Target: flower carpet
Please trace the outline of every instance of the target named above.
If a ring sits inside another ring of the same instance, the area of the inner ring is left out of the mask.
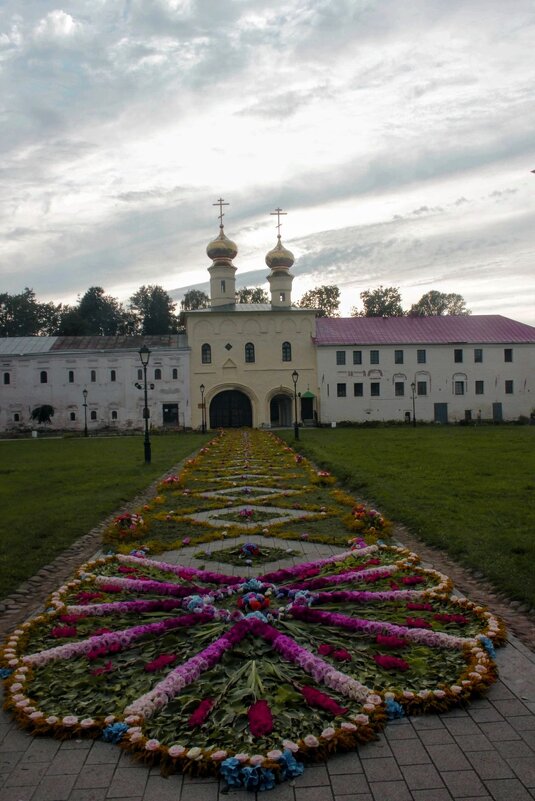
[[[63,737],[84,735],[120,744],[144,762],[160,764],[163,773],[180,771],[196,775],[220,774],[230,786],[264,791],[303,772],[306,764],[373,739],[389,719],[424,712],[443,711],[485,691],[495,678],[494,647],[504,641],[503,625],[486,609],[453,596],[448,577],[420,566],[418,557],[399,546],[384,544],[390,525],[379,513],[358,503],[335,487],[332,475],[316,469],[273,435],[259,432],[224,432],[186,464],[182,474],[165,478],[154,501],[132,515],[121,515],[105,535],[115,552],[82,566],[75,578],[52,595],[48,610],[12,633],[2,651],[0,659],[7,686],[6,704],[20,723],[35,733]],[[336,544],[340,551],[330,557],[273,569],[253,577],[184,566],[164,554],[178,554],[185,545],[211,542],[210,556],[216,558],[215,546],[240,558],[232,539],[242,534],[239,517],[242,510],[254,510],[248,519],[255,532],[286,540],[306,540]],[[197,514],[212,511],[209,522]],[[254,520],[257,506],[263,514]]]

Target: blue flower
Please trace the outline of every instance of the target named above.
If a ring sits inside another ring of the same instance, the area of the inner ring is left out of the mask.
[[[123,737],[128,728],[128,726],[124,723],[118,722],[105,728],[102,733],[102,740],[106,742],[117,744]]]
[[[392,699],[387,699],[385,705],[387,715],[390,720],[396,719],[404,717],[404,713],[403,709],[399,703]]]
[[[0,679],[5,679],[11,675],[13,671],[12,669],[8,668],[0,668]]]
[[[267,769],[259,768],[260,778],[260,783],[258,789],[261,791],[270,790],[274,788],[275,784],[275,778],[274,774],[271,770]]]
[[[278,761],[281,766],[281,782],[289,778],[294,778],[303,774],[304,770],[304,765],[296,760],[289,749],[285,749]]]
[[[242,787],[242,779],[240,775],[240,762],[234,756],[226,759],[221,763],[220,772],[229,787]]]
[[[199,595],[192,595],[189,599],[187,605],[187,611],[196,611],[198,608],[203,606],[203,598]]]
[[[492,659],[496,659],[496,653],[492,641],[487,637],[483,635],[480,635],[479,639],[482,644],[489,655]]]
[[[268,622],[268,619],[262,612],[258,611],[248,613],[245,617],[246,618],[256,618],[266,623]]]
[[[264,588],[264,584],[256,578],[251,578],[240,587],[243,589],[243,592],[252,591],[259,591]]]

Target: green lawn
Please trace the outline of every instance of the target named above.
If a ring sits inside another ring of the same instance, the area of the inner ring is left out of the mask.
[[[147,487],[150,483],[210,438],[196,434],[152,436],[152,464],[144,465],[143,437],[41,439],[0,442],[0,599],[5,596],[71,544],[123,504]]]
[[[377,505],[392,519],[406,524],[426,542],[447,551],[459,562],[484,573],[496,587],[516,599],[535,605],[535,428],[526,426],[474,427],[452,427],[357,428],[302,430],[298,448],[318,464],[326,466],[357,495]],[[283,437],[294,446],[293,434],[287,431]]]

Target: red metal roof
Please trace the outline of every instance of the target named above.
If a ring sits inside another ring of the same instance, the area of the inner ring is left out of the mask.
[[[49,350],[56,351],[93,350],[97,351],[130,349],[137,350],[144,344],[152,349],[157,348],[179,348],[179,335],[152,336],[148,335],[135,335],[133,336],[60,336]]]
[[[485,343],[535,343],[535,327],[498,315],[470,315],[465,316],[395,317],[384,318],[380,317],[317,318],[315,343],[319,346],[334,345],[365,345],[422,344]]]

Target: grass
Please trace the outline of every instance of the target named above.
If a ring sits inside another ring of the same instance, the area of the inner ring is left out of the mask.
[[[302,430],[297,448],[319,465],[329,468],[355,494],[375,504],[391,519],[405,524],[425,542],[443,549],[464,565],[482,573],[491,580],[495,587],[510,597],[535,607],[535,427],[446,427]],[[287,431],[283,437],[294,446],[293,434]]]
[[[146,466],[143,460],[143,437],[45,439],[0,442],[0,598],[4,597],[84,534],[135,496],[166,471],[209,439],[196,434],[152,436],[152,463]]]

